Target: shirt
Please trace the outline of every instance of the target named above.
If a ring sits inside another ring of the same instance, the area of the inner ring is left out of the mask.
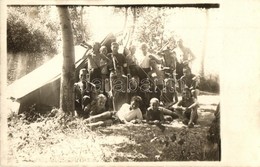
[[[170,67],[170,69],[175,70],[176,59],[175,58],[175,52],[173,53],[168,53],[168,54],[163,56],[163,65],[166,67]]]
[[[140,59],[139,64],[139,66],[142,68],[150,68],[150,56],[149,58],[148,53],[146,56],[142,55],[144,56]]]
[[[94,69],[99,68],[100,64],[101,58],[100,54],[90,53],[88,56],[88,69],[91,70],[89,69]]]
[[[194,99],[192,98],[188,98],[190,99],[184,99],[180,100],[178,104],[176,105],[178,106],[187,107],[191,106],[194,102]]]
[[[132,55],[130,54],[126,56],[126,61],[129,66],[134,65],[138,64],[137,63],[137,58],[136,60],[135,55]]]
[[[105,112],[106,109],[104,108],[99,108],[101,107],[97,105],[97,101],[95,100],[93,101],[92,101],[89,108],[88,109],[89,115],[92,116],[100,114],[104,112]]]
[[[126,61],[125,57],[121,54],[118,53],[113,55],[112,53],[109,53],[108,56],[109,59],[113,61],[112,62],[109,66],[109,69],[115,70],[114,67],[119,68],[119,69],[122,68],[126,67]]]
[[[157,110],[153,110],[152,107],[149,107],[147,110],[147,121],[155,121],[153,120],[163,121],[164,119],[163,115],[164,109],[163,107],[159,107]]]
[[[196,80],[193,80],[194,76],[195,77],[197,76],[193,74],[188,75],[190,76],[183,76],[182,75],[181,80],[183,83],[185,85],[189,88],[193,87],[194,89],[197,88]]]
[[[83,96],[86,95],[88,95],[88,92],[90,85],[85,82],[80,81],[74,84],[75,94],[75,98],[76,100],[80,100],[81,101]]]
[[[118,118],[121,120],[127,120],[125,121],[130,122],[132,120],[138,119],[141,120],[143,119],[141,110],[139,108],[130,110],[130,104],[126,104],[128,103],[124,104],[123,104],[121,108],[119,110],[117,114]]]

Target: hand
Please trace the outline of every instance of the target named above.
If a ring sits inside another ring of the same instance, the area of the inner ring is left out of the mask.
[[[190,61],[187,60],[183,61],[184,66],[185,65],[188,65],[190,63],[188,62]]]
[[[154,124],[159,124],[159,120],[154,120],[154,122],[153,120]]]
[[[142,120],[136,119],[136,123],[142,123]]]
[[[108,94],[109,97],[111,98],[113,96],[112,91],[109,91]]]
[[[137,120],[131,120],[130,123],[136,124],[137,122]]]
[[[187,107],[183,107],[181,108],[183,111],[187,111]]]

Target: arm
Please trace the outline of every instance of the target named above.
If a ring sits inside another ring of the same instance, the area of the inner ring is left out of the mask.
[[[174,107],[173,105],[174,109],[185,110],[185,107],[182,107],[182,103],[183,103],[181,99]]]
[[[74,98],[75,96],[75,101],[78,101],[79,103],[79,101],[82,97],[80,89],[78,84],[76,82],[74,85],[75,94]]]
[[[123,68],[123,72],[125,75],[128,74],[128,65],[125,57],[122,55]]]
[[[182,100],[180,101],[172,107],[174,108],[174,113],[178,115],[180,117],[178,118],[183,118],[183,111],[187,110],[186,109],[185,107],[182,107]]]
[[[167,109],[168,108],[172,109],[170,108],[175,108],[172,106],[176,104],[177,102],[178,104],[178,99],[177,94],[178,93],[174,92],[173,102],[172,102],[165,107]]]
[[[156,56],[150,55],[149,54],[149,57],[151,60],[155,60],[157,64],[162,64],[162,60],[155,57]]]
[[[123,117],[122,116],[121,121],[125,124],[129,124],[131,122],[129,122]]]
[[[174,103],[172,105],[176,104],[177,102],[178,104],[178,98],[177,93],[178,92],[174,91],[174,98],[173,96],[174,100]]]
[[[194,77],[192,79],[193,83],[192,81],[192,86],[195,90],[198,86],[199,82],[199,76],[194,75]]]
[[[86,51],[84,55],[83,54],[83,59],[88,59],[91,55],[93,51],[91,48],[90,50]]]
[[[146,119],[149,124],[151,121],[151,115],[149,107],[146,112],[147,116],[146,114]]]
[[[127,74],[130,74],[130,70],[129,66],[131,62],[130,59],[129,55],[127,55],[125,59],[126,59],[127,67]]]
[[[196,98],[193,98],[194,103],[189,106],[188,109],[191,109],[198,106],[198,102]]]
[[[190,62],[196,59],[195,55],[194,55],[190,49],[188,49],[189,58],[191,58],[189,60]]]
[[[172,114],[172,111],[163,107],[160,107],[160,111],[163,113],[161,114],[170,115]]]
[[[107,63],[110,63],[111,61],[108,57],[103,54],[100,54],[100,56],[102,59],[107,61]]]
[[[141,110],[138,108],[137,113],[137,119],[142,120],[143,120],[143,118]]]
[[[162,110],[160,110],[160,122],[164,122],[165,120],[164,119],[164,115]],[[170,109],[169,111],[171,112]]]
[[[185,64],[189,64],[188,63],[193,61],[195,58],[194,54],[193,54],[189,48],[184,48],[182,49],[185,55],[186,59],[183,63]]]
[[[112,53],[108,54],[108,56],[111,61],[108,65],[108,67],[109,71],[113,71],[116,70],[115,67],[116,66]]]
[[[176,68],[176,66],[177,60],[175,51],[172,51],[174,52],[170,55],[173,57],[173,65],[172,63],[173,67],[173,70],[177,69]]]

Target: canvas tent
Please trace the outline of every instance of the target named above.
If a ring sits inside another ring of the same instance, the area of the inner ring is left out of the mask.
[[[60,93],[60,82],[62,63],[62,54],[56,56],[49,61],[33,71],[25,76],[16,81],[7,87],[7,93],[8,97],[7,98],[19,103],[19,109],[18,113],[22,112],[27,111],[30,106],[35,105],[36,109],[39,110],[49,109],[53,107],[59,107]],[[81,68],[85,67],[85,59],[81,59],[87,50],[87,48],[80,46],[75,46],[75,58],[76,78],[77,81],[78,77],[78,73]],[[115,36],[113,34],[109,34],[100,44],[107,46],[109,51],[111,43],[116,40]]]

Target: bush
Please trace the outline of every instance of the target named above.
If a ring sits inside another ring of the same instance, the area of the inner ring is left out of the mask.
[[[30,17],[25,14],[25,11],[32,12],[36,12],[40,9],[31,7],[8,7],[7,26],[7,51],[14,53],[22,52],[31,53],[57,53],[57,49],[56,45],[58,36],[57,29],[59,25],[55,25],[55,23],[46,23],[47,19],[37,14],[33,17]]]
[[[210,75],[206,77],[202,77],[200,80],[199,88],[200,90],[214,93],[219,93],[220,89],[219,82],[219,78],[218,76],[214,76]]]

